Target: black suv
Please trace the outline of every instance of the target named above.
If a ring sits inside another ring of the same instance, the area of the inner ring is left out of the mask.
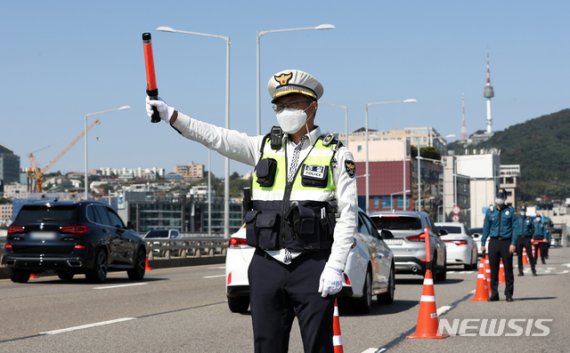
[[[9,268],[12,282],[26,283],[32,274],[40,273],[48,270],[55,271],[61,280],[70,281],[76,273],[84,273],[88,281],[100,284],[106,280],[108,271],[117,271],[126,270],[130,280],[142,280],[145,274],[146,246],[141,237],[133,229],[128,229],[114,210],[104,203],[93,201],[56,201],[35,202],[23,205],[8,230],[3,261]]]

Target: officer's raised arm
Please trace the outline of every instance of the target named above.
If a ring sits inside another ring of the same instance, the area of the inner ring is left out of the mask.
[[[152,108],[156,107],[162,120],[170,124],[176,130],[185,137],[200,143],[207,147],[216,151],[225,156],[249,165],[255,165],[259,154],[258,153],[261,142],[261,137],[253,136],[248,136],[244,133],[224,128],[192,118],[180,112],[169,106],[161,99],[153,100],[147,97],[146,102],[147,115],[152,116],[153,111]]]

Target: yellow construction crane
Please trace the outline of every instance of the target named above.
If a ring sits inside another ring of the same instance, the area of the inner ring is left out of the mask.
[[[40,151],[38,150],[33,152],[28,155],[30,162],[30,171],[28,171],[28,188],[30,192],[43,192],[43,176],[46,171],[51,167],[69,151],[80,139],[84,137],[85,133],[96,125],[100,124],[100,120],[96,119],[88,126],[86,130],[83,130],[79,133],[57,154],[43,167],[41,168],[38,167],[37,162],[33,153]],[[47,148],[45,147],[39,150]]]

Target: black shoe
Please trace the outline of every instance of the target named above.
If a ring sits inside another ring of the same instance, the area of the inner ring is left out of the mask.
[[[518,275],[519,276],[524,276],[524,273],[523,272],[519,272]]]
[[[507,296],[506,299],[507,302],[513,302],[514,300],[512,296]]]
[[[499,300],[499,296],[497,295],[493,295],[487,300],[490,302],[500,301]]]
[[[537,274],[536,270],[533,270],[532,272],[533,276],[537,276]]]

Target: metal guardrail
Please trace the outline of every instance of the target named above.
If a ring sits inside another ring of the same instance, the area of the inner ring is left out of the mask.
[[[205,257],[224,256],[226,255],[227,244],[228,240],[222,237],[215,237],[192,237],[176,239],[143,239],[147,245],[148,256],[150,260],[197,258]],[[4,246],[6,241],[6,237],[0,236],[0,267],[4,267],[1,263],[2,258],[4,254]]]
[[[169,239],[144,239],[146,244],[149,257],[149,260],[158,259],[184,258],[195,257],[217,256],[221,255],[225,256],[227,247],[228,240],[222,237],[195,237],[193,238]]]

